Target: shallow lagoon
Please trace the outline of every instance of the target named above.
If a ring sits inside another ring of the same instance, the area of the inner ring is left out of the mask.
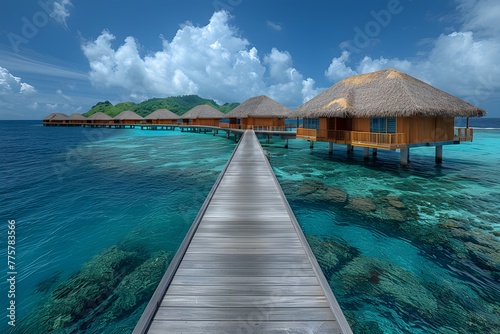
[[[500,132],[496,130],[477,131],[474,143],[444,148],[444,164],[436,166],[433,161],[433,149],[413,149],[409,168],[399,168],[397,153],[380,151],[377,160],[364,161],[361,149],[349,157],[341,145],[335,147],[334,156],[328,155],[326,144],[317,144],[312,153],[307,142],[292,140],[289,149],[284,149],[282,140],[263,147],[271,153],[271,162],[293,209],[311,244],[338,300],[356,333],[494,333],[499,326],[499,256],[498,241],[500,202],[500,177],[497,171],[500,159],[491,149],[500,145]],[[5,215],[16,220],[19,233],[18,321],[21,327],[15,332],[44,333],[48,327],[61,329],[52,332],[122,333],[131,331],[144,308],[147,297],[133,282],[133,272],[157,273],[163,269],[153,265],[156,258],[171,258],[235,145],[234,141],[218,136],[177,132],[103,129],[90,135],[77,128],[44,128],[35,122],[8,122],[2,125],[6,163],[1,182],[7,205]],[[62,295],[68,282],[74,284],[88,273],[88,268],[117,276],[116,282],[103,288],[93,296],[103,306],[92,308],[93,304],[72,319],[63,316],[57,321],[46,314],[61,312],[61,302],[54,304],[54,295]],[[127,276],[129,291],[118,285]],[[71,167],[62,174],[54,166]],[[140,296],[135,302],[130,300],[131,291]],[[45,316],[44,326],[33,326]],[[34,311],[42,305],[49,313]],[[107,264],[95,269],[95,262]]]
[[[500,157],[491,151],[500,144],[500,130],[477,130],[474,143],[444,147],[444,162],[441,166],[434,163],[433,148],[411,149],[411,166],[402,168],[398,164],[398,153],[380,151],[377,157],[364,162],[362,149],[358,149],[349,157],[345,152],[345,146],[335,146],[333,156],[328,155],[327,145],[318,143],[312,152],[307,143],[292,140],[288,150],[279,147],[279,142],[265,148],[272,153],[272,164],[293,209],[329,281],[331,286],[355,333],[496,333],[500,327],[499,315],[500,309],[500,248],[498,241],[500,234],[500,177],[497,170],[500,163]]]

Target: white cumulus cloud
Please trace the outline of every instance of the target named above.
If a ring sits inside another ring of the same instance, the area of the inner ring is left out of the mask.
[[[19,116],[27,111],[25,110],[33,110],[33,104],[38,94],[34,86],[22,81],[20,77],[15,76],[6,68],[0,66],[0,110],[3,112],[2,116],[8,119],[18,119],[23,117]]]
[[[257,49],[251,46],[249,41],[239,35],[238,31],[228,23],[230,18],[227,12],[221,11],[213,14],[208,24],[202,27],[187,23],[181,27],[171,41],[162,39],[162,49],[154,53],[142,56],[136,38],[128,36],[118,48],[113,48],[112,44],[116,37],[106,29],[95,40],[87,41],[82,44],[82,49],[89,62],[90,68],[90,80],[96,87],[121,88],[131,97],[145,97],[196,94],[222,102],[235,101],[242,101],[250,97],[262,94],[266,94],[284,104],[295,107],[303,102],[303,77],[292,65],[292,58],[289,53],[273,49],[270,54],[260,57]]]
[[[383,58],[374,58],[366,56],[356,63],[351,63],[349,52],[345,51],[338,57],[334,57],[329,67],[325,72],[325,76],[334,82],[352,75],[365,73],[388,68],[395,68],[421,79],[435,86],[481,107],[488,101],[500,98],[500,65],[497,58],[500,53],[500,40],[497,34],[500,20],[491,20],[489,15],[482,16],[485,12],[488,5],[492,5],[491,10],[496,13],[500,8],[496,1],[484,0],[460,0],[458,9],[461,10],[463,27],[458,31],[447,34],[443,34],[430,41],[430,51],[420,54],[420,57],[413,59]]]
[[[54,1],[52,13],[50,15],[55,21],[66,26],[66,20],[70,15],[69,9],[72,5],[71,0],[57,0],[55,1]]]
[[[279,24],[268,20],[266,23],[267,27],[268,27],[274,30],[278,31],[282,31],[283,29],[282,25]]]
[[[22,82],[20,77],[17,77],[11,74],[7,68],[0,67],[0,95],[11,95],[11,98],[21,94],[23,95],[37,92],[35,88],[27,83]]]
[[[457,0],[458,4],[458,9],[461,13],[463,22],[463,29],[476,31],[491,36],[497,36],[500,32],[500,2],[496,0]]]

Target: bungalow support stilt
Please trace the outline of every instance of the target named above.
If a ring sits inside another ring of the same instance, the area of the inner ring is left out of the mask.
[[[288,139],[289,138],[285,139],[285,148],[288,148]]]
[[[377,152],[378,154],[377,149],[378,148],[373,148],[373,150],[372,154],[374,157],[377,156]]]
[[[442,163],[443,155],[443,146],[441,145],[439,145],[435,147],[435,162],[439,164]]]
[[[333,142],[329,142],[328,145],[328,152],[330,155],[333,154]]]
[[[366,147],[364,149],[364,159],[367,160],[369,159],[369,149],[370,148]]]
[[[352,145],[348,144],[346,146],[346,150],[347,154],[351,154],[352,149]]]
[[[409,148],[401,148],[400,151],[400,164],[401,166],[405,166],[408,165],[409,157]]]
[[[314,147],[314,141],[310,141],[310,149],[313,149]]]

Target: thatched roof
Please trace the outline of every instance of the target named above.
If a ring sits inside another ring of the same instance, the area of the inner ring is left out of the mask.
[[[66,114],[60,113],[51,113],[51,114],[47,116],[42,120],[45,121],[59,121],[68,120],[69,118]]]
[[[179,116],[171,111],[167,109],[158,109],[145,117],[145,119],[151,119],[156,120],[160,119],[165,120],[175,120],[179,119]]]
[[[291,110],[270,98],[266,96],[262,95],[262,96],[253,97],[247,100],[225,115],[226,118],[237,118],[260,117],[274,117],[285,118],[291,115]]]
[[[57,113],[52,113],[43,118],[43,121],[48,121],[52,119]]]
[[[413,77],[394,69],[388,69],[350,77],[339,82],[296,109],[293,114],[294,117],[305,117],[309,118],[326,117],[340,117],[344,118],[363,117],[410,117],[414,116],[435,117],[460,117],[483,116],[487,112]]]
[[[98,112],[93,114],[86,119],[91,120],[112,120],[113,118],[106,114],[102,112]]]
[[[130,111],[131,110],[127,110],[121,112],[112,119],[117,120],[140,120],[144,118],[140,116],[134,112]]]
[[[218,110],[209,105],[205,104],[206,105],[200,105],[196,106],[181,116],[182,119],[221,119],[226,117],[226,115]]]
[[[87,118],[81,114],[77,113],[74,113],[69,116],[70,121],[71,120],[87,120]]]

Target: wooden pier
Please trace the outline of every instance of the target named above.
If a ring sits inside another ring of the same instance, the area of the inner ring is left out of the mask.
[[[138,323],[133,333],[352,333],[350,328],[293,214],[254,132],[248,129],[244,134],[229,161],[213,187],[188,233]]]

